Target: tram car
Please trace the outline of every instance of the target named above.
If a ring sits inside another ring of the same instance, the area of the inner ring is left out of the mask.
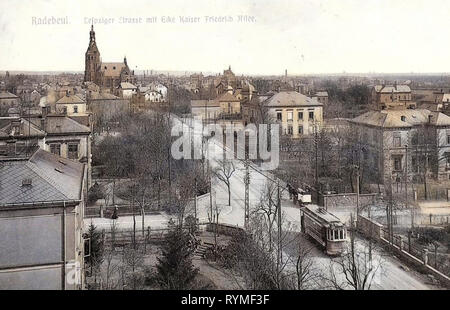
[[[339,256],[344,252],[346,243],[347,233],[345,225],[334,215],[323,208],[315,205],[307,205],[300,210],[302,210],[301,221],[302,232],[309,236],[322,246],[326,254],[332,256]]]

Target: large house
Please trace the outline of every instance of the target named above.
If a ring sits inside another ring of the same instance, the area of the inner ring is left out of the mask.
[[[363,145],[362,150],[365,163],[375,181],[384,182],[402,182],[406,181],[421,182],[424,177],[440,180],[449,180],[450,176],[450,117],[442,113],[423,109],[405,109],[398,110],[369,111],[349,121],[352,130],[359,143]]]
[[[59,99],[56,103],[56,112],[64,114],[70,116],[82,116],[87,115],[86,110],[86,101],[83,99],[78,95],[71,95],[67,92],[66,95]]]
[[[371,102],[372,106],[375,110],[394,109],[414,108],[417,105],[412,101],[411,88],[407,85],[386,85],[376,85],[372,88],[371,95]]]
[[[323,119],[323,104],[316,100],[294,91],[282,91],[269,97],[261,103],[264,110],[267,115],[267,122],[276,122],[281,124],[281,133],[285,135],[289,135],[294,138],[298,138],[303,135],[311,134],[322,127]]]
[[[86,195],[86,166],[79,162],[63,158],[40,149],[36,148],[30,152],[25,152],[20,155],[13,153],[0,155],[0,235],[0,289],[82,289],[84,281],[84,246],[83,231],[84,199]]]
[[[0,155],[3,153],[9,153],[12,149],[18,154],[23,154],[25,147],[38,146],[42,149],[62,157],[85,163],[87,167],[87,181],[89,186],[91,182],[91,132],[90,128],[79,123],[67,116],[63,115],[49,115],[44,111],[42,115],[29,117],[0,117]]]

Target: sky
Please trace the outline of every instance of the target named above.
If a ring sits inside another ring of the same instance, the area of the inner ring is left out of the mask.
[[[450,72],[450,39],[448,41],[450,1],[446,0],[211,0],[127,0],[76,0],[72,1],[50,0],[0,0],[0,70],[35,71],[84,71],[84,57],[89,41],[89,31],[93,17],[96,37],[102,60],[106,62],[122,61],[125,55],[131,70],[166,70],[204,72],[220,72],[230,65],[236,74],[281,75],[287,68],[288,74],[341,73],[417,73]],[[43,24],[45,18],[51,21],[52,17],[66,20],[67,24]],[[182,23],[180,17],[198,17],[197,23]],[[239,16],[247,16],[245,20],[239,20]]]

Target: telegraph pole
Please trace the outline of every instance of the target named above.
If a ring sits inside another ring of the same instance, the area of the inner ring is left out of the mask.
[[[245,177],[244,181],[245,185],[245,213],[244,226],[246,230],[248,230],[249,220],[249,185],[250,181],[249,166],[249,162],[247,157],[244,163],[245,165]]]

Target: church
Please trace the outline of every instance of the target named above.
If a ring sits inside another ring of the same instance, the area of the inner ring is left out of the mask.
[[[85,55],[85,71],[84,82],[92,82],[105,89],[109,89],[113,93],[116,88],[123,82],[135,83],[134,71],[131,71],[127,63],[126,56],[122,62],[102,62],[101,60],[100,53],[97,47],[96,42],[94,29],[92,24],[91,28],[89,45]]]

